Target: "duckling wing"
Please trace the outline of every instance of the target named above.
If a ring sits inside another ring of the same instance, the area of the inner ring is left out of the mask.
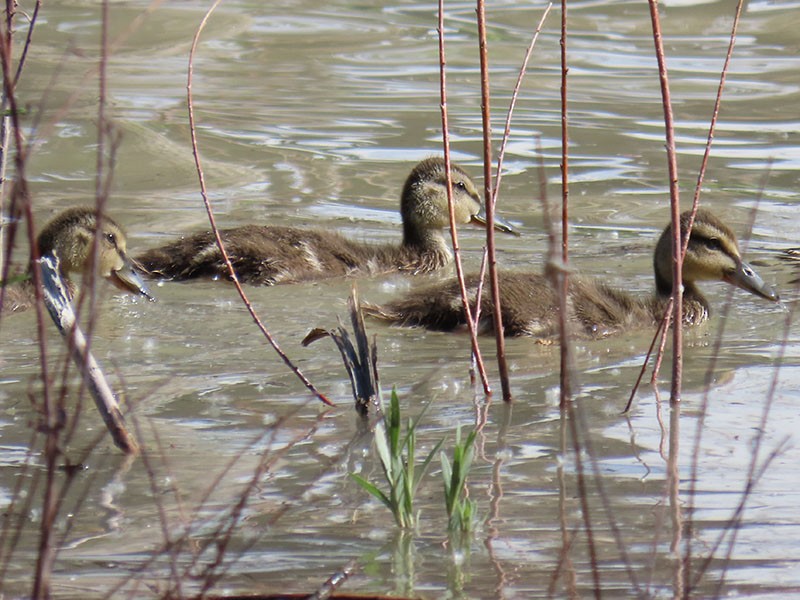
[[[581,330],[575,333],[592,338],[601,338],[629,329],[653,325],[653,312],[646,302],[623,291],[611,287],[600,281],[577,277],[570,280],[570,291],[571,319]]]

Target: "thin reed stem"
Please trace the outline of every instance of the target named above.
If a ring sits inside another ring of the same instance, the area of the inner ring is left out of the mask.
[[[203,201],[215,239],[237,292],[250,315],[265,338],[288,368],[292,371],[309,391],[326,405],[333,406],[332,402],[313,385],[283,351],[261,320],[249,300],[241,285],[228,255],[215,220],[213,210],[209,201],[198,147],[192,90],[194,60],[200,36],[210,17],[223,0],[215,0],[200,22],[193,38],[188,61],[187,92],[188,114],[192,147]]]
[[[659,339],[663,339],[665,329],[668,325],[668,321],[671,310],[671,299],[668,303],[663,315],[658,323],[649,347],[641,366],[639,374],[635,383],[631,390],[628,401],[624,409],[621,414],[628,414],[632,406],[636,394],[639,388],[648,364],[653,352],[656,343]],[[659,349],[664,349],[660,345]]]
[[[499,151],[492,197],[493,206],[496,206],[496,201],[499,194],[499,190],[502,177],[502,168],[508,141],[510,136],[512,116],[514,111],[523,79],[527,72],[528,65],[530,58],[546,19],[552,9],[553,3],[549,2],[542,15],[529,44],[522,62],[510,101]]]
[[[442,122],[443,150],[444,154],[450,224],[451,239],[453,244],[456,273],[469,332],[473,358],[479,374],[485,394],[490,395],[491,389],[486,372],[477,337],[477,329],[473,319],[465,283],[455,220],[452,186],[450,152],[449,126],[447,104],[446,81],[446,64],[444,21],[444,0],[439,0],[438,17],[438,39],[440,78],[440,106]],[[491,227],[487,221],[487,228]]]
[[[720,75],[720,80],[714,105],[705,149],[698,176],[693,199],[692,214],[696,213],[699,202],[702,184],[704,180],[720,108],[722,96],[736,40],[736,35],[742,12],[744,0],[739,0],[736,8],[731,31],[730,38],[725,60]],[[685,255],[688,244],[688,236],[684,243],[683,254]]]
[[[43,451],[45,466],[45,488],[43,492],[38,550],[31,596],[36,599],[48,597],[50,592],[50,575],[52,571],[54,556],[53,540],[57,498],[56,481],[56,464],[59,453],[58,438],[61,422],[47,373],[47,351],[45,321],[42,299],[41,272],[33,267],[31,271],[35,293],[36,334],[38,342],[42,384],[41,427],[45,435],[45,446]],[[25,216],[27,233],[30,240],[36,240],[30,193],[26,173],[27,153],[19,120],[19,111],[11,74],[12,53],[10,23],[6,21],[7,30],[0,45],[0,60],[2,64],[3,90],[10,112],[15,153],[14,158],[16,176],[11,193],[9,214],[13,216],[22,212]],[[32,242],[30,261],[38,260],[38,247]],[[7,244],[12,244],[16,225],[12,219]]]
[[[495,198],[492,192],[492,155],[491,140],[492,136],[488,55],[488,47],[486,33],[485,0],[477,0],[477,16],[481,78],[481,109],[483,134],[484,174],[484,193],[486,213],[486,236],[488,259],[488,269],[491,295],[494,307],[493,315],[497,360],[503,400],[507,402],[512,400],[509,378],[508,366],[505,353],[505,342],[496,256],[494,222]]]
[[[567,316],[569,287],[568,266],[569,220],[569,171],[568,94],[567,29],[568,12],[566,0],[561,1],[561,28],[560,47],[561,69],[561,142],[562,148],[561,165],[562,187],[561,234],[561,268],[552,272],[554,288],[558,291],[559,305],[560,367],[560,402],[562,406],[571,400],[573,391],[570,373],[571,359]]]
[[[683,326],[682,283],[682,242],[681,238],[679,186],[675,139],[674,122],[668,76],[657,0],[648,0],[650,9],[654,43],[659,75],[665,124],[666,145],[668,168],[673,244],[672,249],[673,269],[673,364],[670,399],[671,405],[680,402],[682,381],[682,330]]]

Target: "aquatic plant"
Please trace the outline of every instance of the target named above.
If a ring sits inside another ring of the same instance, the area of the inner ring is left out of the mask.
[[[383,420],[376,425],[374,439],[379,459],[389,491],[385,492],[363,477],[355,473],[351,473],[351,477],[366,491],[385,505],[392,513],[398,526],[402,528],[412,528],[416,525],[418,517],[414,510],[414,498],[420,482],[434,457],[441,447],[443,440],[436,444],[418,466],[416,462],[416,428],[424,412],[419,415],[416,420],[409,419],[406,424],[405,435],[402,435],[402,422],[397,391],[393,388],[388,412]]]
[[[456,437],[453,452],[453,459],[452,464],[443,450],[440,454],[444,487],[445,504],[448,516],[448,528],[452,531],[462,531],[466,532],[471,530],[475,520],[477,505],[475,501],[468,498],[465,484],[474,456],[474,443],[476,436],[476,431],[472,430],[462,441],[460,425],[456,431]]]

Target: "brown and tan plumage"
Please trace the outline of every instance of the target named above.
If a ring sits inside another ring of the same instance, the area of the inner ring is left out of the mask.
[[[569,278],[568,316],[575,335],[588,338],[600,338],[626,330],[655,324],[661,318],[672,291],[671,226],[667,226],[657,243],[654,255],[656,293],[653,297],[640,298],[591,278],[573,276]],[[697,325],[708,318],[709,305],[695,284],[703,280],[724,281],[768,300],[777,301],[779,296],[742,260],[734,233],[708,210],[699,210],[693,226],[683,267],[684,301],[684,319],[687,325]],[[539,273],[500,273],[501,304],[505,335],[550,338],[557,334],[558,322],[557,296],[548,279]],[[397,325],[423,327],[433,330],[450,331],[467,325],[457,282],[453,280],[411,292],[403,298],[379,307],[367,304],[363,307],[368,315]],[[481,329],[485,332],[492,331],[493,307],[487,288],[482,296],[481,311]],[[474,304],[478,277],[470,276],[466,281],[470,298]],[[684,213],[681,218],[681,228],[685,238],[689,213]]]
[[[44,226],[37,238],[37,245],[40,256],[50,255],[58,259],[59,271],[70,292],[74,293],[75,285],[69,278],[76,274],[83,274],[91,267],[93,238],[98,235],[97,248],[98,274],[123,290],[151,297],[127,254],[125,233],[119,225],[109,217],[103,216],[99,227],[95,208],[77,207],[65,210]],[[24,280],[7,286],[2,311],[22,311],[33,305],[35,294],[30,273]]]
[[[370,245],[350,240],[335,232],[290,227],[250,225],[221,231],[221,237],[240,281],[253,284],[272,285],[346,276],[365,276],[394,271],[418,273],[431,271],[443,267],[453,259],[443,231],[449,224],[444,160],[430,157],[416,165],[406,180],[401,197],[401,211],[403,223],[403,242],[399,245]],[[184,280],[201,277],[228,277],[228,271],[211,230],[185,237],[146,252],[136,259],[151,275],[167,279]],[[481,222],[479,194],[474,184],[460,167],[453,165],[451,169],[456,223]],[[511,227],[500,220],[496,225],[497,230],[511,232]]]

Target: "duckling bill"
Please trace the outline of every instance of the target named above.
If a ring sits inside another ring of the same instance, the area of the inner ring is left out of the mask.
[[[71,294],[76,288],[70,277],[76,274],[83,274],[91,267],[93,240],[97,236],[97,254],[98,274],[122,290],[153,299],[149,291],[127,253],[127,241],[123,228],[105,214],[98,224],[96,209],[87,207],[78,207],[65,210],[45,225],[37,238],[37,246],[40,257],[51,256],[57,259],[60,274]],[[33,304],[35,296],[31,278],[29,273],[24,281],[7,287],[3,310],[20,311],[27,309]]]
[[[625,330],[655,325],[661,318],[672,293],[671,225],[666,227],[656,246],[654,255],[655,295],[648,298],[639,298],[596,279],[574,276],[569,277],[568,319],[573,324],[573,333],[583,338],[602,338]],[[699,210],[690,234],[688,248],[683,264],[683,315],[686,326],[698,325],[709,317],[709,304],[696,285],[700,280],[723,281],[765,299],[775,302],[779,300],[778,294],[747,264],[742,261],[735,233],[709,211]],[[531,336],[539,338],[554,338],[558,332],[558,298],[547,277],[537,273],[499,273],[502,317],[505,336]],[[453,280],[412,292],[403,298],[382,306],[364,305],[365,312],[370,316],[401,326],[422,327],[433,330],[448,331],[467,326],[457,281]],[[488,292],[482,295],[480,328],[482,332],[492,332],[494,307]],[[474,275],[466,277],[467,289],[474,308],[478,277]],[[684,240],[688,229],[689,211],[681,215],[681,229]]]
[[[395,271],[417,274],[438,269],[452,262],[452,253],[443,232],[449,225],[445,162],[440,158],[428,158],[415,166],[406,180],[401,197],[401,212],[403,224],[403,239],[400,245],[370,245],[350,240],[334,232],[290,227],[252,225],[223,230],[220,233],[239,280],[251,284],[274,285],[346,276],[366,276]],[[136,259],[150,275],[164,279],[185,280],[202,277],[228,278],[228,270],[211,231],[206,231],[185,237],[146,252]],[[478,191],[466,172],[456,165],[451,165],[451,173],[455,218],[457,224],[471,223],[485,224]],[[496,217],[495,227],[498,231],[517,234],[509,224]]]

